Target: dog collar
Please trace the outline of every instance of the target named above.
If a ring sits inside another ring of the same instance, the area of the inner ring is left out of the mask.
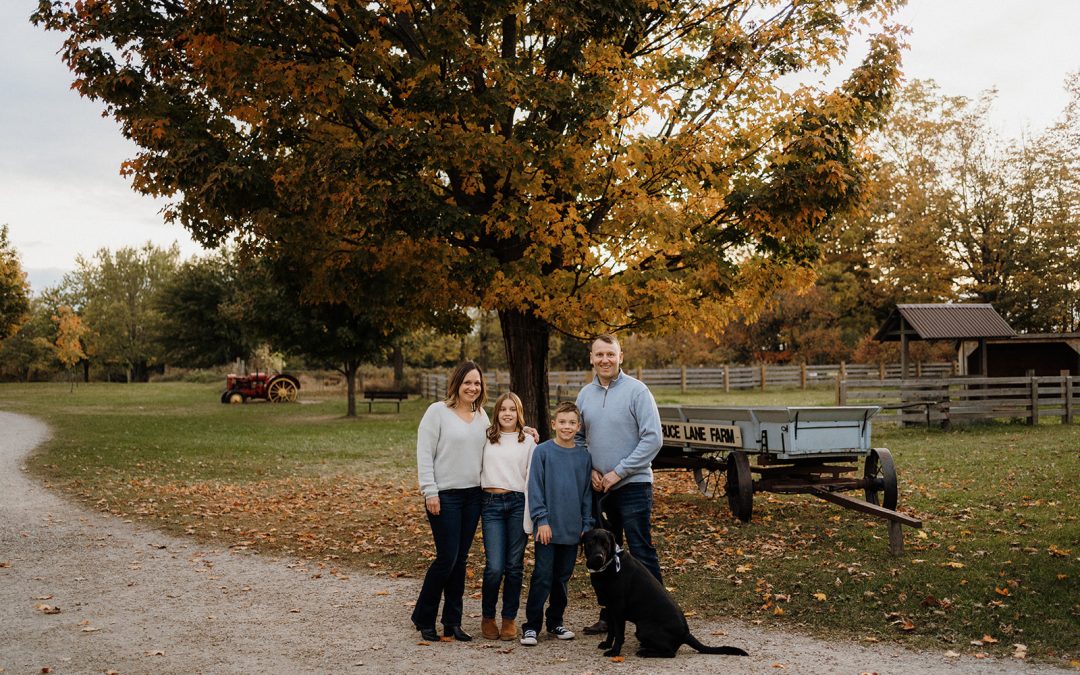
[[[598,569],[594,570],[586,566],[587,569],[590,573],[595,574],[603,572],[614,562],[616,574],[621,571],[621,564],[620,555],[622,551],[621,547],[616,543],[614,556]]]

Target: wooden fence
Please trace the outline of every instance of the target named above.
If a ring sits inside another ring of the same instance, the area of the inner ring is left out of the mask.
[[[879,404],[885,409],[874,419],[887,423],[939,425],[943,426],[979,420],[1023,420],[1033,425],[1045,418],[1059,418],[1064,423],[1072,423],[1080,404],[1080,387],[1073,376],[1064,374],[1057,376],[989,377],[961,377],[920,381],[893,379],[877,380],[855,379],[837,379],[836,401],[838,405]]]
[[[676,388],[683,392],[712,389],[725,391],[753,389],[782,388],[833,387],[838,379],[851,378],[884,381],[901,377],[900,364],[839,364],[827,365],[777,365],[761,364],[749,366],[728,365],[709,368],[632,369],[628,372],[651,387]],[[574,398],[581,387],[593,378],[592,371],[551,371],[548,375],[550,393],[553,398]],[[955,363],[917,363],[909,366],[909,375],[917,379],[948,377],[956,372]],[[424,397],[435,399],[445,395],[448,374],[444,373],[429,373],[421,376],[421,390]],[[496,370],[487,374],[490,395],[495,396],[510,388],[510,377],[507,371]]]

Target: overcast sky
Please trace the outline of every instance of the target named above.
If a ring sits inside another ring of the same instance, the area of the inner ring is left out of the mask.
[[[36,290],[57,280],[57,271],[73,269],[76,255],[90,256],[101,247],[113,249],[151,241],[163,247],[178,242],[185,257],[201,251],[181,227],[166,225],[159,214],[162,204],[136,194],[119,174],[120,163],[134,154],[134,148],[121,136],[114,121],[100,117],[101,107],[70,91],[71,76],[57,54],[62,38],[38,29],[27,21],[38,0],[0,0],[0,155],[0,223],[9,224],[12,240]],[[1037,133],[1057,119],[1067,103],[1063,85],[1067,73],[1080,70],[1080,47],[1075,33],[1080,23],[1080,0],[911,0],[896,20],[912,28],[904,69],[907,78],[934,78],[944,94],[974,97],[994,86],[999,92],[993,119],[998,131],[1010,137]]]

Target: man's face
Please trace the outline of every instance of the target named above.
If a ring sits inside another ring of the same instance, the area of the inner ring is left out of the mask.
[[[615,378],[618,374],[623,358],[620,346],[596,339],[592,345],[590,355],[590,362],[599,378],[603,381],[609,381]]]

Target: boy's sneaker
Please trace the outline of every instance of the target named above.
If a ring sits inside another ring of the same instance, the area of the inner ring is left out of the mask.
[[[520,644],[527,646],[533,646],[537,645],[537,631],[532,629],[527,629],[523,631],[522,637],[520,640]]]
[[[561,640],[569,640],[575,638],[575,633],[561,625],[548,629],[548,633]]]

